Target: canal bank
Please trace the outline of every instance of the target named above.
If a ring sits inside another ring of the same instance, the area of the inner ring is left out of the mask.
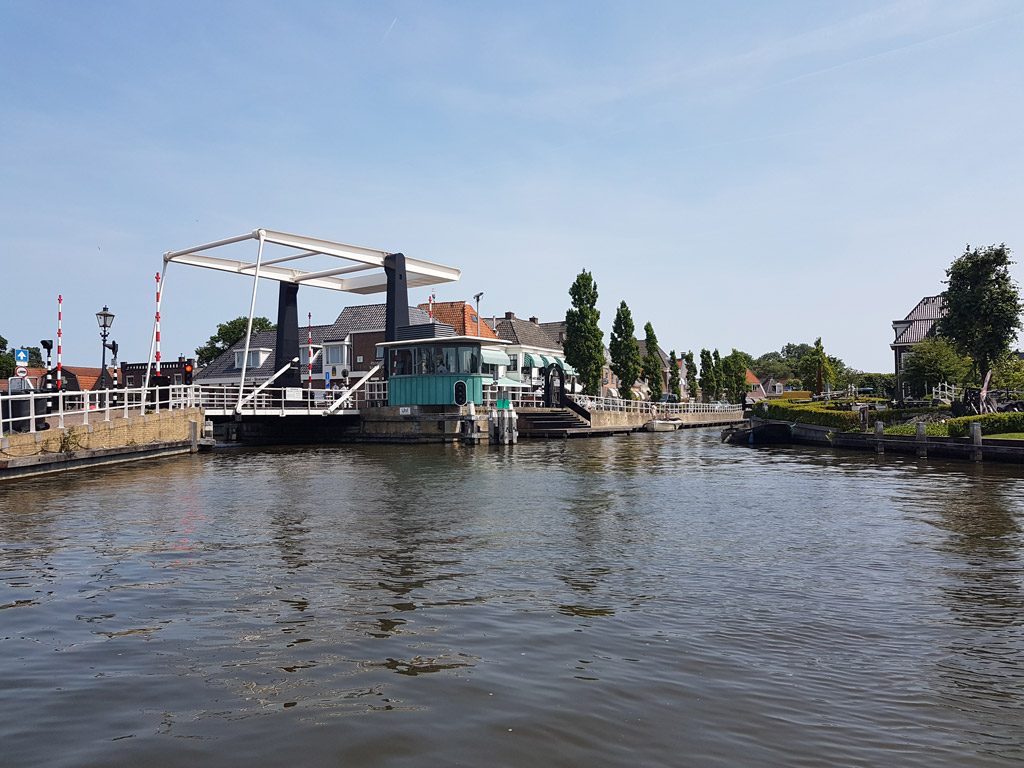
[[[85,423],[65,424],[64,428],[50,424],[48,429],[29,433],[12,433],[0,439],[0,482],[32,476],[196,452],[203,443],[202,431],[203,419],[202,408],[186,408],[143,414],[122,415],[118,410],[98,415]]]
[[[956,438],[928,436],[922,427],[915,436],[887,435],[880,432],[842,432],[826,426],[753,417],[749,420],[755,437],[748,444],[755,445],[763,444],[756,438],[759,429],[771,430],[771,444],[784,441],[797,445],[825,447],[882,454],[888,453],[914,455],[919,458],[938,457],[969,461],[993,461],[1024,464],[1024,440],[985,438],[979,431],[972,437]],[[781,438],[780,434],[787,434],[788,438]]]

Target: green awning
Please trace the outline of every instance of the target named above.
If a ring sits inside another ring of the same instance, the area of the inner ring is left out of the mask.
[[[556,356],[555,360],[557,364],[561,367],[566,374],[571,375],[578,375],[578,372],[571,366],[562,358]]]
[[[539,368],[544,366],[542,358],[539,354],[524,353],[523,359],[524,367],[534,367]]]
[[[513,379],[506,377],[501,377],[493,384],[499,388],[509,388],[507,389],[517,388],[532,389],[532,384]]]
[[[555,359],[551,357],[544,355],[540,355],[543,362],[544,368],[554,363]]]
[[[486,364],[509,366],[510,360],[507,354],[501,350],[490,348],[481,348],[481,354],[482,362]]]

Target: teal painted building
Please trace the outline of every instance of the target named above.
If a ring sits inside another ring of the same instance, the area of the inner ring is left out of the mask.
[[[487,338],[485,347],[480,337],[455,336],[388,342],[377,345],[383,348],[388,372],[388,404],[392,406],[441,405],[483,404],[484,387],[502,375],[510,362],[508,355],[499,348],[502,342]]]

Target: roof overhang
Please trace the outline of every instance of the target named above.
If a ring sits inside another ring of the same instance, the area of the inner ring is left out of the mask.
[[[250,233],[164,254],[164,264],[175,263],[200,267],[252,277],[258,272],[260,278],[360,294],[383,293],[387,288],[387,278],[383,270],[385,259],[393,252],[258,228]],[[420,287],[457,281],[462,273],[457,268],[406,257],[405,262],[408,287]],[[281,253],[267,252],[253,260],[244,260],[208,255],[210,251],[246,241],[255,240],[284,249]],[[298,268],[297,263],[305,260],[325,256],[342,261],[337,266],[311,271]]]
[[[511,343],[505,340],[474,336],[446,336],[442,337],[431,337],[378,343],[374,346],[388,348],[392,347],[411,346],[418,346],[427,344],[440,345],[475,343],[486,346],[509,344]]]

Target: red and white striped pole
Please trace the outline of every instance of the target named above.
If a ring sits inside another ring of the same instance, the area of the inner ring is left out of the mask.
[[[161,376],[161,370],[160,335],[160,304],[161,282],[161,275],[158,271],[155,276],[156,284],[156,301],[155,324],[155,376]]]
[[[62,295],[58,295],[57,330],[56,387],[58,393],[62,388],[62,300]]]
[[[307,373],[308,377],[308,389],[311,390],[313,381],[312,374],[313,366],[312,357],[313,353],[312,348],[311,313],[308,313],[308,336],[307,351],[308,369]]]

